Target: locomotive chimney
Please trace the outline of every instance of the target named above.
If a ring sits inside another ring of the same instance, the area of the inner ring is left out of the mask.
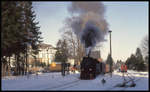
[[[90,48],[88,55],[88,57],[90,57],[91,51],[91,50]]]

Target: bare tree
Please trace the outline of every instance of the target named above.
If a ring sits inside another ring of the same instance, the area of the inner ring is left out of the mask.
[[[79,38],[77,38],[77,49],[76,47],[77,51],[76,50],[77,54],[77,59],[76,60],[80,62],[81,62],[81,61],[83,57],[84,55],[85,57],[85,48],[84,50],[83,43],[82,45]]]
[[[141,47],[142,51],[144,57],[148,56],[149,52],[148,53],[149,48],[149,44],[148,35],[147,35],[142,39],[141,43]]]
[[[74,59],[76,64],[79,64],[77,63],[81,62],[82,58],[84,55],[84,50],[83,46],[80,41],[80,38],[76,36],[70,27],[70,25],[68,23],[70,22],[66,21],[65,22],[66,24],[64,26],[61,30],[62,34],[62,38],[65,39],[66,39],[68,48],[69,49],[68,53],[69,51],[69,58],[73,58]]]

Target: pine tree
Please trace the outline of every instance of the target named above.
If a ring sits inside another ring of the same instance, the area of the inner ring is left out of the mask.
[[[6,64],[6,66],[10,67],[10,61],[10,57],[17,52],[18,52],[19,48],[18,49],[16,46],[16,45],[18,42],[18,40],[20,33],[19,31],[22,29],[20,29],[21,27],[21,23],[19,21],[20,17],[21,19],[19,9],[17,6],[17,2],[4,2],[3,0],[2,5],[2,29],[1,33],[2,33],[1,37],[2,35],[1,40],[1,48],[2,52],[1,59],[8,62],[4,63]],[[17,49],[15,49],[15,46],[16,48],[17,48]],[[20,30],[18,30],[19,28]],[[7,59],[8,57],[9,59]]]
[[[68,57],[68,53],[67,44],[65,40],[61,41],[63,40],[59,40],[57,44],[57,50],[55,56],[55,62],[67,62]]]
[[[128,69],[132,69],[135,70],[136,68],[137,62],[136,58],[134,54],[130,54],[132,55],[126,60],[125,64],[126,64]]]
[[[38,49],[38,45],[41,41],[41,37],[40,36],[41,32],[39,31],[38,22],[35,22],[35,15],[33,10],[32,9],[32,2],[22,2],[18,1],[14,2],[4,2],[3,0],[2,5],[2,25],[1,44],[2,56],[1,54],[2,65],[5,67],[6,65],[10,65],[10,59],[9,59],[12,55],[16,55],[15,56],[16,61],[15,62],[17,73],[15,74],[19,74],[25,70],[24,67],[28,68],[27,67],[27,60],[24,58],[27,57],[28,47],[27,45],[30,45],[32,54],[37,54],[39,50]],[[7,69],[3,69],[5,70]]]
[[[137,48],[136,51],[135,56],[134,54],[130,54],[132,55],[126,60],[126,62],[128,69],[139,70],[137,71],[142,71],[146,70],[146,66],[144,62],[142,54],[140,48]]]
[[[40,35],[41,35],[41,32],[39,30],[40,27],[38,27],[39,22],[37,22],[35,21],[36,17],[35,13],[34,15],[35,12],[33,10],[32,2],[25,2],[24,8],[25,10],[25,18],[26,16],[24,23],[25,21],[25,28],[27,32],[28,43],[27,41],[27,43],[31,45],[32,49],[32,54],[37,54],[39,50],[38,49],[39,44],[43,41],[40,40],[42,39]]]
[[[146,56],[144,60],[146,65],[146,70],[150,69],[149,68],[149,62],[148,64],[149,60],[149,56]]]
[[[26,33],[26,38],[25,36],[26,40],[24,42],[26,45],[26,70],[27,72],[28,63],[27,59],[28,55],[29,52],[33,57],[37,55],[35,54],[38,54],[39,49],[38,51],[39,44],[43,41],[40,40],[42,39],[40,35],[41,35],[41,32],[39,30],[40,27],[36,26],[38,25],[38,22],[35,21],[36,15],[34,14],[35,12],[33,11],[32,2],[28,1],[30,2],[24,2],[22,3],[24,10],[24,29]],[[29,48],[30,50],[30,51],[28,50]]]
[[[146,68],[146,66],[144,62],[142,54],[140,48],[137,48],[136,51],[135,55],[136,57],[136,61],[137,59],[136,64],[136,69],[140,71],[141,70],[145,70]]]
[[[116,64],[115,65],[116,70],[117,69],[120,68],[123,63],[121,60],[117,60]]]

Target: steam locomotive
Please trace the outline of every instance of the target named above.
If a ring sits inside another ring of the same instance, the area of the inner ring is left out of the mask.
[[[81,68],[80,66],[81,70],[80,79],[86,79],[84,80],[89,79],[95,79],[96,77],[97,76],[102,73],[103,74],[110,71],[108,69],[110,68],[104,69],[106,68],[106,64],[98,60],[88,56],[89,57],[83,57],[83,59],[81,63]]]

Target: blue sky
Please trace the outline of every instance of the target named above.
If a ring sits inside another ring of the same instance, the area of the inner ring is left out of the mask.
[[[120,59],[124,61],[133,53],[135,53],[136,49],[136,48],[140,46],[141,41],[145,35],[149,33],[148,26],[148,2],[103,2],[106,7],[105,18],[109,24],[109,29],[112,30],[112,56],[114,60],[115,61]],[[56,44],[59,38],[61,38],[60,31],[59,31],[63,26],[64,20],[70,15],[67,10],[68,5],[72,2],[56,2],[52,1],[54,2],[34,2],[34,9],[37,16],[37,21],[39,21],[39,26],[41,26],[40,31],[42,32],[42,36],[45,44],[46,43],[51,44],[51,45],[56,46]],[[108,41],[104,42],[102,47],[100,48],[101,50],[101,55],[104,60],[106,60],[108,53],[109,53],[109,35],[107,35],[106,38]]]

